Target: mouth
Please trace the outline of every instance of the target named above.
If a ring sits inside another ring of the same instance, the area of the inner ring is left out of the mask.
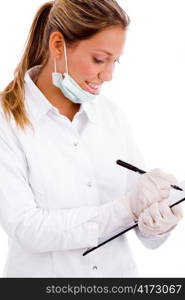
[[[85,81],[85,89],[89,92],[93,94],[99,94],[101,89],[101,85],[99,83],[99,85],[91,83],[87,81]]]

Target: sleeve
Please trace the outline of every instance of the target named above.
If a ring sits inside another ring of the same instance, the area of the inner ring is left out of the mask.
[[[100,237],[115,230],[119,227],[129,224],[131,219],[127,212],[123,209],[121,202],[116,201],[98,206],[85,207],[69,209],[58,209],[48,210],[37,206],[35,197],[29,184],[26,158],[19,144],[17,137],[10,125],[5,120],[0,118],[1,121],[0,132],[0,221],[2,226],[10,238],[15,239],[19,242],[21,246],[29,252],[35,253],[42,252],[66,250],[97,246]]]
[[[118,108],[117,113],[117,120],[119,120],[121,128],[121,132],[125,132],[127,136],[127,144],[128,160],[127,162],[143,170],[147,170],[146,164],[143,157],[141,152],[135,141],[132,129],[127,118],[122,111],[121,108]],[[166,240],[170,234],[169,233],[165,234],[160,237],[146,237],[142,235],[138,227],[134,229],[137,236],[141,242],[146,248],[153,249],[157,248],[163,244]],[[140,175],[138,173],[132,172],[128,169],[127,176],[127,192],[131,191],[135,184],[137,184],[137,181]],[[131,223],[129,227],[133,225]]]
[[[135,230],[137,236],[145,247],[149,249],[155,249],[161,246],[168,238],[170,234],[171,233],[166,233],[162,235],[160,236],[162,237],[155,237],[149,236],[151,237],[145,237],[140,231],[138,227]]]

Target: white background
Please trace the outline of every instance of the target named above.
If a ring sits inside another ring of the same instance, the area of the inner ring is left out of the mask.
[[[148,169],[159,167],[166,171],[174,174],[179,182],[185,179],[185,143],[184,139],[185,93],[184,85],[185,65],[185,35],[184,0],[119,0],[119,2],[127,12],[131,19],[131,24],[128,32],[127,41],[121,65],[117,66],[112,82],[105,85],[103,93],[120,105],[130,121],[137,142],[144,156]],[[32,21],[37,9],[44,1],[38,0],[26,1],[20,0],[1,1],[0,16],[0,35],[1,39],[0,56],[0,91],[12,78],[13,72],[21,56],[24,44]],[[185,222],[183,219],[166,243],[157,250],[148,250],[143,247],[135,236],[133,232],[128,233],[134,255],[142,277],[185,277],[185,261],[184,257],[185,251]],[[7,251],[7,236],[0,227],[0,275],[1,277]],[[182,207],[185,213],[185,202]]]

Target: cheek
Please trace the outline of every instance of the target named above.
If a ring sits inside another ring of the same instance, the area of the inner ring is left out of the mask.
[[[84,60],[78,60],[78,62],[73,63],[73,65],[71,69],[71,74],[72,74],[74,79],[78,81],[92,79],[97,76],[98,72],[98,67],[92,62],[88,62]]]

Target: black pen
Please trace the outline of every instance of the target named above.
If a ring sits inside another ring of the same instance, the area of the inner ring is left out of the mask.
[[[121,166],[133,171],[139,173],[139,174],[143,174],[146,173],[146,172],[132,165],[121,160],[117,160],[116,163]],[[176,185],[171,185],[171,187],[177,190],[183,191],[184,190]]]

